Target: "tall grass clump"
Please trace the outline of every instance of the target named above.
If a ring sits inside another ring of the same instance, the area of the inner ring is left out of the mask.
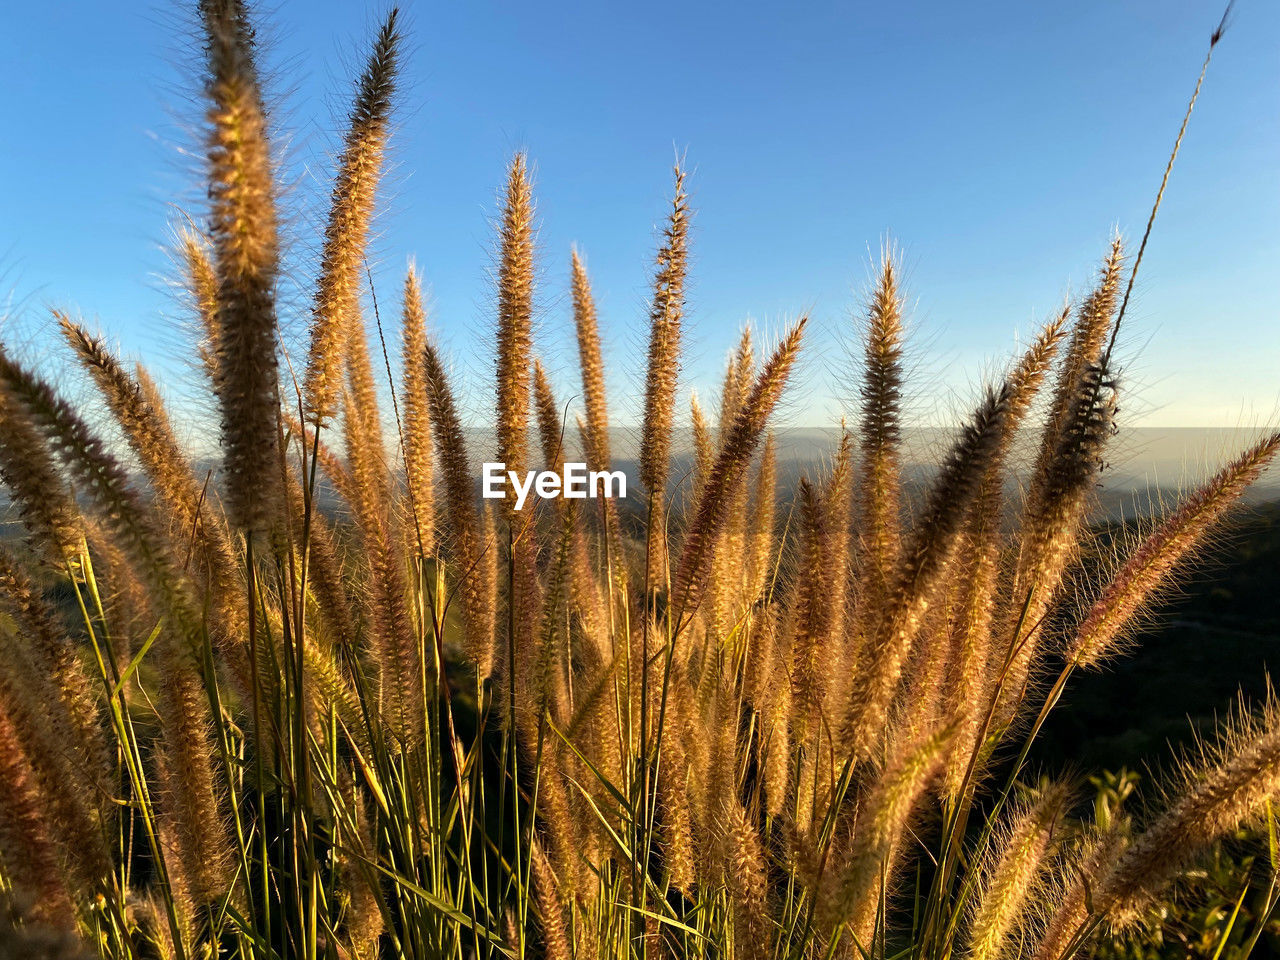
[[[845,374],[861,404],[823,469],[780,492],[772,423],[804,353],[805,317],[765,346],[747,332],[730,356],[718,404],[693,404],[694,458],[687,475],[676,438],[691,212],[684,168],[678,168],[654,266],[637,479],[627,501],[543,499],[481,507],[478,465],[415,269],[403,279],[399,377],[393,377],[376,305],[381,363],[366,332],[366,263],[403,42],[395,11],[384,20],[354,91],[305,313],[306,363],[287,378],[281,327],[296,318],[278,292],[283,263],[272,113],[265,109],[252,18],[237,0],[202,0],[207,209],[192,212],[177,252],[200,328],[199,356],[216,405],[220,467],[203,471],[177,438],[158,384],[66,312],[55,321],[98,395],[98,409],[73,407],[40,369],[0,347],[0,476],[26,536],[0,550],[0,954],[126,958],[632,957],[1065,959],[1131,922],[1220,838],[1269,813],[1280,790],[1280,706],[1243,708],[1198,755],[1149,818],[1082,817],[1073,778],[1037,781],[1027,766],[1031,743],[1075,674],[1116,656],[1280,450],[1280,433],[1261,438],[1106,563],[1093,541],[1099,474],[1118,411],[1113,349],[1138,264],[1115,239],[1090,289],[1063,308],[981,393],[915,508],[903,474],[904,298],[899,260],[886,253],[861,315],[862,368]],[[533,281],[538,254],[531,164],[522,152],[511,161],[496,226],[494,435],[507,468],[614,467],[600,327],[584,257],[568,257],[581,381],[558,394],[539,354]]]

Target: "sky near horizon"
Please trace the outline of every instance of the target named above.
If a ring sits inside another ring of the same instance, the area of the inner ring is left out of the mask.
[[[547,358],[563,397],[577,391],[568,280],[569,247],[578,243],[594,279],[617,417],[636,411],[642,384],[649,275],[676,155],[687,158],[694,214],[683,385],[708,395],[744,321],[754,320],[767,338],[804,312],[812,316],[807,356],[783,420],[793,426],[831,425],[856,395],[857,308],[885,242],[902,252],[910,301],[912,409],[923,421],[952,421],[988,378],[1063,300],[1087,287],[1115,229],[1136,246],[1221,6],[1214,0],[1086,0],[1076,3],[763,3],[678,5],[403,2],[407,41],[391,159],[372,254],[381,317],[393,328],[404,266],[412,257],[427,281],[431,326],[465,380],[473,419],[483,421],[492,326],[492,218],[510,154],[527,148],[535,170],[539,220],[538,350]],[[197,376],[183,341],[167,243],[182,211],[200,217],[197,53],[187,4],[148,1],[119,5],[75,1],[7,5],[0,26],[0,309],[4,338],[44,354],[49,306],[78,311],[151,365],[175,392]],[[1240,0],[1212,64],[1167,194],[1120,339],[1123,417],[1136,426],[1250,427],[1280,419],[1280,3]],[[275,0],[262,21],[290,244],[283,319],[300,336],[324,196],[353,81],[386,3]]]

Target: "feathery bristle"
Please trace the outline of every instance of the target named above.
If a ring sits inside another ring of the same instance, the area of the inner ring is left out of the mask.
[[[770,623],[765,629],[773,643],[760,653],[775,663],[775,669],[771,672],[761,698],[763,702],[759,711],[762,717],[761,738],[764,755],[764,773],[765,807],[770,816],[777,817],[782,814],[788,799],[792,773],[789,727],[792,713],[790,686],[783,669],[790,657],[790,651],[785,638],[778,636],[777,627]]]
[[[104,444],[65,400],[57,395],[47,382],[16,363],[0,349],[0,394],[4,404],[22,412],[63,462],[74,482],[92,498],[121,547],[125,549],[154,596],[180,619],[180,628],[189,629],[198,621],[184,587],[175,573],[175,564],[155,526],[154,515],[143,504],[120,463],[104,451]]]
[[[600,336],[596,309],[587,272],[578,251],[574,249],[571,255],[572,275],[571,286],[586,419],[586,455],[590,470],[606,470],[611,460],[606,392]]]
[[[372,363],[358,308],[353,305],[345,340],[345,383],[342,428],[347,462],[355,498],[352,505],[360,538],[369,562],[368,610],[370,618],[370,651],[377,666],[382,709],[394,735],[403,744],[412,746],[422,738],[421,655],[404,602],[405,576],[397,551],[401,542],[391,511],[391,478],[386,456]]]
[[[0,478],[4,483],[34,546],[59,565],[73,563],[80,548],[79,510],[53,458],[53,453],[30,416],[6,391],[0,390]]]
[[[25,649],[20,637],[7,630],[0,633],[0,653],[6,664],[6,674],[0,681],[0,710],[7,712],[17,745],[20,764],[30,778],[29,789],[41,797],[41,815],[50,839],[58,848],[61,880],[79,899],[97,893],[110,873],[111,861],[103,830],[104,811],[110,811],[111,765],[102,766],[103,740],[100,730],[84,730],[79,708],[94,705],[75,698],[79,691],[62,677],[55,679],[42,675],[58,663],[52,652]],[[0,820],[7,814],[0,806]]]
[[[1280,706],[1271,699],[1257,719],[1241,718],[1224,732],[1219,746],[1200,763],[1190,766],[1183,777],[1186,785],[1178,799],[1146,830],[1134,838],[1122,854],[1109,863],[1094,888],[1094,910],[1107,911],[1121,921],[1132,917],[1144,898],[1156,892],[1176,877],[1180,869],[1214,842],[1259,812],[1265,803],[1280,798]]]
[[[712,467],[715,454],[711,429],[696,392],[690,396],[690,412],[694,453],[694,465],[692,493],[692,502],[697,503],[700,496],[702,487],[706,482]]]
[[[1037,798],[1012,816],[997,847],[989,849],[982,867],[982,878],[969,931],[969,960],[995,960],[1004,955],[1005,946],[1045,866],[1056,824],[1068,797],[1066,785],[1059,782],[1044,789]]]
[[[104,520],[135,565],[134,574],[145,582],[158,608],[175,615],[191,643],[205,627],[244,693],[250,688],[250,674],[244,642],[243,594],[225,526],[211,511],[201,511],[202,500],[152,384],[140,369],[138,379],[131,378],[99,343],[63,316],[64,330],[102,391],[144,468],[173,524],[171,538],[163,537],[157,510],[145,504],[130,483],[124,468],[104,451],[102,442],[43,381],[4,358],[0,363],[0,377],[7,379],[14,396],[20,396],[84,489],[94,495]],[[204,591],[210,615],[202,615],[205,605],[191,593],[192,579],[179,571],[178,553],[190,554],[193,541],[195,562],[182,564],[187,570],[194,566],[194,581]]]
[[[1052,911],[1043,922],[1043,932],[1029,953],[1033,960],[1064,960],[1075,955],[1080,946],[1079,937],[1087,926],[1097,884],[1101,873],[1123,853],[1130,842],[1128,830],[1124,828],[1124,821],[1116,821],[1109,829],[1091,831],[1081,851],[1065,861],[1057,881],[1051,889]]]
[[[683,736],[673,736],[662,743],[665,774],[658,780],[658,834],[662,837],[664,863],[670,885],[677,890],[691,894],[697,881],[695,856],[696,846],[690,800],[690,780],[693,775],[690,754]],[[686,697],[677,697],[672,706],[673,717],[668,721],[674,730],[687,730],[692,722],[692,709]],[[687,686],[681,683],[681,692],[687,692]]]
[[[863,383],[859,389],[862,402],[860,426],[861,461],[857,486],[857,535],[861,554],[863,575],[858,594],[865,618],[874,618],[888,591],[899,548],[900,475],[899,456],[902,379],[903,300],[898,285],[899,266],[894,255],[886,253],[867,311]]]
[[[347,381],[342,394],[344,414],[342,421],[342,433],[347,464],[356,497],[352,505],[363,534],[368,537],[382,536],[390,521],[390,480],[373,368],[358,309],[347,338],[345,354]]]
[[[571,948],[568,933],[565,928],[565,912],[555,873],[540,845],[534,842],[531,853],[531,871],[534,899],[538,906],[538,916],[542,937],[543,955],[549,960],[572,960],[574,954]]]
[[[220,395],[221,385],[217,351],[221,338],[218,310],[218,280],[206,241],[191,228],[183,228],[179,234],[178,241],[185,271],[186,293],[199,320],[202,340],[198,348],[198,353],[215,395]]]
[[[240,586],[228,534],[221,516],[203,504],[204,496],[177,441],[155,385],[139,366],[136,376],[131,376],[104,344],[64,314],[55,312],[60,328],[93,379],[150,482],[172,518],[171,531],[176,544],[194,543],[198,555],[195,567],[216,612],[216,621],[227,642],[239,642],[245,618]]]
[[[747,960],[759,960],[772,956],[771,929],[768,916],[767,867],[760,836],[741,803],[735,798],[728,803],[726,830],[727,864],[726,877],[734,923],[734,942],[736,955]]]
[[[855,627],[849,616],[850,587],[853,573],[851,525],[854,491],[853,436],[842,428],[841,438],[823,492],[823,522],[826,529],[824,540],[824,582],[831,611],[826,616],[827,637],[825,662],[828,703],[835,703],[834,697],[848,694],[846,678],[856,662],[852,654]]]
[[[345,414],[342,425],[354,497],[352,505],[359,534],[369,566],[369,583],[365,597],[369,616],[369,649],[377,668],[382,708],[393,733],[403,744],[412,745],[422,737],[421,655],[404,601],[405,576],[397,550],[399,542],[391,517],[390,482],[378,418],[374,382],[366,344],[354,336],[349,340],[346,356],[351,389],[345,392]]]
[[[1273,433],[1242,454],[1207,483],[1185,499],[1178,509],[1139,545],[1089,611],[1068,650],[1069,660],[1082,666],[1095,665],[1110,652],[1122,630],[1169,582],[1183,558],[1195,551],[1223,516],[1280,451],[1280,433]]]
[[[577,334],[577,354],[582,377],[582,395],[587,419],[579,420],[582,448],[589,470],[610,470],[613,456],[609,442],[609,422],[608,397],[604,387],[604,359],[600,350],[600,330],[586,267],[577,250],[572,250],[573,327]],[[614,584],[625,590],[627,571],[623,559],[622,532],[618,524],[617,512],[609,498],[601,497],[600,514],[604,527],[605,546]]]
[[[445,488],[446,511],[452,536],[457,580],[455,589],[460,591],[466,635],[466,652],[482,681],[493,671],[496,608],[496,551],[484,536],[473,498],[472,479],[463,430],[446,376],[435,347],[428,340],[422,354],[423,369]]]
[[[766,436],[752,486],[751,514],[754,518],[747,548],[747,566],[744,575],[744,601],[754,603],[766,593],[774,567],[775,551],[775,521],[777,494],[776,438],[770,431]]]
[[[311,336],[304,386],[305,409],[309,421],[320,425],[336,414],[342,387],[342,365],[348,339],[355,334],[360,281],[385,148],[396,75],[400,36],[397,29],[397,10],[392,10],[380,29],[371,55],[358,84],[333,188],[312,315]]]
[[[891,870],[904,832],[925,789],[942,764],[953,729],[944,727],[922,741],[904,741],[870,789],[858,813],[858,823],[851,855],[829,893],[825,909],[831,924],[847,923],[856,943],[867,949],[875,929],[883,875]]]
[[[1000,722],[1006,723],[1016,711],[1040,643],[1036,626],[1052,603],[1068,567],[1078,551],[1078,535],[1088,501],[1091,480],[1100,466],[1102,450],[1110,434],[1115,406],[1115,386],[1108,371],[1096,362],[1113,315],[1121,260],[1120,242],[1114,241],[1097,287],[1082,307],[1061,369],[1023,512],[1018,558],[1004,620],[1012,639],[1012,654],[1002,695]],[[1023,621],[1024,630],[1013,630],[1017,620]]]
[[[562,625],[566,622],[565,601],[568,595],[573,534],[572,517],[564,514],[553,564],[550,569],[534,643],[517,653],[526,656],[514,678],[520,695],[516,708],[526,716],[520,733],[535,740],[548,715],[557,726],[563,725],[568,708],[564,677],[567,664],[567,642]],[[530,755],[536,754],[536,742],[531,745]]]
[[[961,559],[960,594],[950,636],[945,677],[944,715],[956,719],[958,729],[953,745],[955,753],[945,772],[945,789],[949,797],[956,798],[964,784],[970,760],[978,748],[985,708],[992,692],[992,609],[999,578],[999,539],[983,517],[981,523],[976,519],[965,532],[965,556]]]
[[[404,600],[405,591],[404,576],[391,534],[385,528],[373,537],[364,539],[370,566],[369,603],[371,615],[371,650],[378,669],[382,709],[393,734],[404,747],[411,748],[421,741],[423,734],[422,652],[415,635]]]
[[[496,398],[495,429],[498,461],[509,471],[522,473],[527,469],[532,377],[532,343],[534,263],[534,207],[526,154],[518,152],[511,163],[498,230],[496,357]],[[506,526],[505,539],[509,546],[508,607],[508,661],[512,650],[531,644],[536,633],[539,587],[536,574],[537,547],[527,522],[519,519],[513,497],[504,497],[499,507]],[[512,684],[515,664],[507,662],[503,680]]]
[[[641,483],[650,493],[657,494],[664,488],[668,469],[670,438],[679,365],[680,334],[683,314],[689,216],[688,199],[684,189],[686,171],[676,166],[672,208],[664,233],[664,240],[656,258],[657,268],[650,314],[650,334],[641,456]]]
[[[810,731],[821,722],[829,681],[835,672],[831,669],[830,633],[836,606],[830,602],[829,565],[831,528],[827,516],[828,504],[806,477],[799,482],[800,520],[800,555],[796,581],[791,678],[792,698],[801,729]],[[803,732],[795,734],[803,739]]]
[[[1024,508],[1022,543],[1012,604],[1020,608],[1028,588],[1037,587],[1031,621],[1046,608],[1068,558],[1065,548],[1075,541],[1076,528],[1070,522],[1081,502],[1084,478],[1091,474],[1104,439],[1095,428],[1097,419],[1105,416],[1106,391],[1102,389],[1108,376],[1097,366],[1113,319],[1123,258],[1120,241],[1116,238],[1103,265],[1097,285],[1079,309],[1068,350],[1061,364]]]
[[[434,465],[428,391],[421,360],[426,343],[426,318],[422,302],[420,278],[411,268],[406,275],[404,291],[402,349],[403,379],[402,397],[404,412],[404,460],[408,493],[417,549],[426,557],[434,551],[435,517],[433,474]]]
[[[1023,354],[1007,378],[1010,387],[1008,421],[1008,432],[1011,438],[1013,432],[1021,423],[1045,380],[1062,341],[1066,336],[1070,308],[1069,304],[1063,307],[1062,311],[1044,326]]]
[[[13,686],[16,700],[31,705],[33,714],[43,715],[42,760],[58,760],[58,785],[77,812],[63,819],[73,821],[81,830],[77,842],[86,860],[91,860],[95,869],[105,869],[107,855],[100,836],[95,837],[98,814],[109,796],[114,760],[105,738],[97,697],[65,626],[9,551],[0,547],[0,608],[13,622],[21,639],[11,657],[7,684]]]
[[[979,735],[985,704],[989,702],[995,671],[991,669],[992,624],[1000,572],[1001,530],[1006,463],[1016,434],[1048,372],[1064,333],[1069,308],[1045,325],[1006,378],[1007,407],[1002,434],[997,448],[992,454],[981,479],[975,501],[964,530],[965,550],[962,584],[956,617],[951,627],[947,657],[944,712],[960,724],[953,745],[955,755],[945,772],[947,794],[953,798],[961,788]]]
[[[798,354],[807,319],[802,319],[786,334],[758,377],[727,435],[704,486],[695,517],[688,531],[673,583],[671,608],[675,613],[675,624],[696,606],[715,537],[725,519],[731,495],[743,479],[743,473],[761,438],[770,416],[781,394]]]
[[[253,51],[239,4],[228,0],[206,0],[201,4],[208,44],[208,175],[213,258],[218,278],[217,348],[227,509],[235,526],[246,531],[265,530],[275,517],[279,486],[277,451],[279,401],[275,291],[278,269],[278,246],[272,161]]]
[[[1032,482],[1031,501],[1044,494],[1043,489],[1049,480],[1055,449],[1068,425],[1071,406],[1077,394],[1079,384],[1089,367],[1099,362],[1114,316],[1121,273],[1124,262],[1122,241],[1117,237],[1113,241],[1101,268],[1095,287],[1080,306],[1072,331],[1070,342],[1057,379]]]
[[[533,256],[534,208],[526,155],[518,151],[510,166],[499,236],[498,284],[496,422],[498,459],[506,464],[506,470],[523,471],[527,458],[527,427],[529,418],[532,336]],[[514,511],[514,503],[508,498],[503,505],[510,522]]]
[[[1109,379],[1109,372],[1098,366],[1087,367],[1078,383],[1053,456],[1053,464],[1039,493],[1033,488],[1021,534],[1021,543],[1004,621],[1010,646],[1006,674],[1000,693],[999,725],[1005,725],[1015,716],[1025,693],[1032,666],[1040,648],[1040,624],[1055,599],[1069,566],[1079,551],[1080,533],[1092,491],[1092,482],[1101,464],[1102,451],[1111,435],[1116,406],[1114,385]]]
[[[223,817],[223,799],[214,767],[213,721],[203,682],[190,652],[179,647],[178,637],[162,636],[156,646],[160,678],[157,706],[161,724],[163,764],[161,793],[157,801],[161,819],[174,834],[182,871],[197,904],[215,904],[229,893],[232,884],[233,852],[227,825]]]
[[[7,879],[18,891],[38,897],[38,907],[33,918],[71,928],[75,921],[75,914],[61,868],[57,848],[45,817],[48,799],[39,788],[32,767],[2,698],[0,698],[0,841],[6,856]]]
[[[382,893],[379,875],[369,862],[375,854],[374,823],[362,794],[355,788],[351,774],[343,769],[338,785],[350,814],[350,821],[340,818],[338,824],[344,836],[338,869],[350,897],[345,919],[345,932],[352,946],[354,960],[376,960],[378,953],[378,940],[386,924],[381,907]]]
[[[609,471],[612,461],[604,370],[597,313],[586,269],[578,252],[575,248],[572,252],[572,298],[586,419],[579,421],[584,456],[591,471]],[[623,543],[616,510],[608,498],[600,498],[599,502],[609,564],[612,569],[612,579],[617,586],[625,587],[627,570],[623,560]]]
[[[749,494],[745,476],[742,482],[734,485],[727,496],[724,519],[709,549],[710,558],[706,579],[706,596],[700,615],[706,627],[706,642],[708,649],[720,646],[733,637],[742,638],[742,631],[735,631],[746,611],[743,598],[745,565],[743,561],[749,529]],[[695,470],[691,502],[696,507],[714,465],[716,451],[729,432],[731,424],[721,421],[718,440],[714,442],[704,418],[700,425],[701,410],[694,412]],[[736,643],[723,651],[732,660],[737,660]],[[745,374],[749,385],[755,371],[749,369]],[[730,368],[725,377],[733,376]]]
[[[545,469],[559,472],[561,463],[565,460],[563,419],[548,377],[540,359],[534,357],[534,403],[543,463]],[[557,506],[563,506],[563,500],[556,499]]]
[[[931,598],[955,551],[962,522],[977,491],[987,460],[999,445],[1008,403],[1007,386],[990,391],[948,454],[934,483],[910,543],[902,552],[902,560],[887,603],[862,650],[861,681],[855,689],[846,716],[846,732],[856,756],[867,757],[875,747]]]
[[[153,519],[130,486],[123,468],[103,451],[101,442],[48,385],[0,353],[0,379],[11,400],[25,408],[62,456],[68,469],[97,504],[115,537],[128,554],[162,610],[173,619],[172,629],[161,635],[156,647],[168,660],[158,706],[168,758],[174,775],[174,790],[183,839],[182,847],[196,895],[214,898],[226,892],[229,843],[218,810],[220,802],[212,764],[209,704],[193,664],[200,645],[198,613],[175,571],[176,565],[155,532]]]
[[[754,348],[751,326],[745,326],[738,345],[731,355],[726,370],[721,397],[721,405],[719,420],[722,431],[727,430],[734,418],[751,385],[751,379],[755,364]]]
[[[665,489],[669,468],[671,436],[673,427],[675,394],[679,375],[681,327],[683,315],[689,220],[688,199],[684,189],[686,172],[677,165],[672,206],[656,260],[657,269],[650,311],[650,328],[640,460],[640,483],[649,499],[648,518],[648,544],[652,559],[650,576],[654,583],[661,583],[666,562]]]
[[[304,395],[306,413],[318,428],[335,412],[337,396],[344,398],[343,433],[346,455],[356,499],[352,504],[369,566],[370,649],[377,668],[381,708],[401,746],[413,746],[422,736],[421,653],[404,604],[404,574],[396,551],[399,540],[391,519],[391,491],[374,375],[360,310],[358,291],[385,148],[398,56],[397,10],[392,10],[382,25],[357,90],[332,195],[314,309]]]

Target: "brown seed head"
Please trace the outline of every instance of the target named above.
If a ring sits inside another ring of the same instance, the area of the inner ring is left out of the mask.
[[[672,206],[656,260],[657,267],[650,313],[650,331],[640,470],[641,484],[658,504],[662,500],[667,476],[675,394],[678,377],[681,324],[683,314],[689,216],[688,199],[684,187],[686,172],[677,165]]]
[[[336,413],[342,387],[342,364],[348,337],[352,336],[368,237],[381,172],[396,76],[400,35],[397,28],[397,11],[393,9],[380,29],[374,48],[358,84],[331,198],[312,315],[311,338],[303,390],[308,421],[322,424]]]
[[[596,309],[586,269],[576,248],[572,253],[572,294],[586,415],[586,454],[590,470],[606,470],[610,461],[607,406],[602,355]]]
[[[426,320],[422,302],[420,278],[411,268],[405,278],[402,333],[404,458],[409,501],[417,544],[424,555],[430,555],[434,548],[435,507],[434,502],[434,467],[428,389],[421,359],[426,345]]]
[[[227,508],[234,524],[247,531],[266,529],[275,517],[279,488],[277,449],[279,401],[276,347],[275,285],[279,268],[274,176],[265,118],[253,55],[252,37],[241,4],[232,0],[205,0],[202,6],[208,49],[208,133],[207,148],[211,239],[218,282],[218,365]]]
[[[1094,666],[1109,653],[1124,629],[1170,583],[1183,559],[1195,552],[1224,515],[1280,451],[1280,433],[1273,433],[1246,451],[1198,490],[1187,497],[1177,509],[1137,547],[1089,611],[1068,651],[1069,660],[1083,666]]]
[[[763,435],[768,419],[781,395],[798,354],[807,319],[802,317],[783,339],[759,375],[726,436],[703,490],[694,519],[687,534],[673,583],[671,608],[676,612],[674,623],[679,624],[683,616],[695,609],[717,533],[725,520],[732,494],[743,479],[743,474]]]
[[[497,435],[498,459],[506,464],[506,470],[524,471],[527,457],[527,430],[530,400],[530,367],[532,343],[533,250],[534,210],[526,155],[519,151],[510,166],[499,236],[497,360]],[[504,507],[510,521],[514,515],[514,501],[506,499]]]

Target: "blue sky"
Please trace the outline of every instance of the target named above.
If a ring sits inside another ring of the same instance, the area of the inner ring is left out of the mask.
[[[677,151],[691,166],[694,222],[685,383],[706,394],[742,323],[751,317],[769,332],[806,310],[814,321],[807,366],[784,418],[794,425],[829,425],[856,388],[853,315],[882,242],[889,237],[906,259],[913,331],[914,408],[924,419],[951,420],[1017,342],[1090,278],[1113,228],[1137,241],[1220,6],[1216,2],[1100,0],[1070,3],[765,3],[656,5],[567,2],[403,4],[410,35],[394,147],[374,251],[383,319],[394,313],[404,264],[413,256],[430,286],[432,323],[471,390],[473,416],[482,418],[492,312],[488,272],[495,198],[512,151],[526,147],[536,167],[540,223],[539,345],[567,394],[576,389],[567,282],[569,245],[579,243],[595,280],[618,414],[633,408],[642,367],[649,268]],[[166,244],[180,207],[199,215],[196,76],[188,10],[179,4],[75,2],[10,5],[0,17],[0,289],[11,315],[4,335],[38,349],[48,305],[78,309],[152,364],[175,389],[193,374],[182,339]],[[1280,5],[1243,0],[1217,53],[1152,241],[1122,342],[1129,423],[1165,426],[1253,426],[1280,414]],[[287,175],[293,280],[304,286],[313,273],[314,230],[350,90],[383,5],[317,0],[277,0],[264,20],[275,117]],[[294,301],[286,319],[303,317],[306,303]]]

